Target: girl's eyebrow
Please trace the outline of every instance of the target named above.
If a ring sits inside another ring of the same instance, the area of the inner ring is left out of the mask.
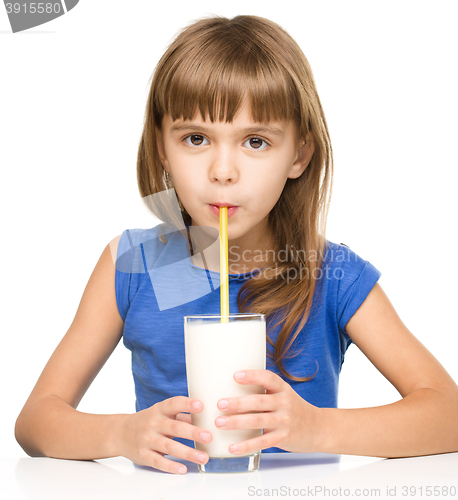
[[[284,131],[276,127],[272,126],[259,126],[255,126],[242,129],[238,129],[237,132],[244,134],[249,134],[268,133],[279,136],[284,136]],[[185,130],[205,132],[210,130],[204,126],[182,123],[178,123],[171,126],[170,132]]]

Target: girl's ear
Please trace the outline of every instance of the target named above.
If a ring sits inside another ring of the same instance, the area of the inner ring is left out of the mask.
[[[168,161],[165,153],[165,149],[163,137],[162,132],[159,128],[155,127],[156,136],[156,140],[159,156],[161,160],[163,167],[166,172],[170,174],[170,171]]]
[[[307,134],[305,141],[302,141],[299,147],[298,153],[296,158],[288,175],[288,178],[292,178],[292,179],[300,177],[305,170],[309,164],[313,155],[314,151],[314,140],[313,135],[310,130]]]

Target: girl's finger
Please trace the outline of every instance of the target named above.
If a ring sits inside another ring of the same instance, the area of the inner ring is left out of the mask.
[[[242,442],[233,444],[229,446],[229,452],[232,454],[237,456],[242,455],[247,455],[252,453],[256,453],[257,451],[276,446],[280,443],[281,437],[274,431],[265,433],[259,437]]]
[[[175,418],[178,420],[189,423],[192,423],[191,416],[190,414],[186,413],[178,413]]]
[[[275,414],[270,412],[268,413],[253,413],[240,415],[220,416],[215,419],[215,426],[219,429],[223,430],[246,429],[268,429],[278,427],[278,423],[275,422]]]
[[[199,427],[193,426],[192,424],[179,420],[165,419],[162,429],[162,434],[168,436],[177,437],[182,438],[201,443],[209,443],[212,439],[212,434],[208,431]]]
[[[157,404],[160,408],[161,413],[166,416],[170,418],[175,418],[178,414],[183,412],[194,413],[198,413],[202,411],[204,406],[202,402],[198,400],[183,396],[177,396],[175,397],[169,398]]]
[[[177,458],[186,460],[198,464],[206,464],[209,458],[207,453],[191,448],[190,447],[166,437],[162,437],[158,439],[156,444],[157,450],[166,454]]]
[[[184,464],[178,463],[165,457],[163,453],[152,451],[149,453],[143,463],[139,463],[139,465],[143,465],[155,468],[164,472],[175,474],[184,474],[187,472],[187,468]]]
[[[284,387],[286,383],[279,376],[268,370],[242,370],[234,373],[234,380],[239,383],[245,385],[260,385],[264,387],[269,393],[273,393],[280,392]]]
[[[261,412],[266,411],[274,411],[277,407],[277,400],[275,396],[263,394],[256,394],[252,395],[249,395],[231,398],[225,398],[218,401],[217,405],[219,410],[228,413],[241,413],[253,411],[257,411]]]

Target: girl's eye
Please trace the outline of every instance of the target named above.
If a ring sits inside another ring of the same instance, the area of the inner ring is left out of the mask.
[[[244,142],[244,146],[245,145],[251,149],[261,150],[265,149],[268,145],[267,142],[260,138],[256,137],[253,137]]]
[[[207,139],[201,135],[197,134],[193,134],[185,138],[185,143],[190,146],[199,146],[209,144]],[[206,141],[207,141],[207,142],[203,142]]]

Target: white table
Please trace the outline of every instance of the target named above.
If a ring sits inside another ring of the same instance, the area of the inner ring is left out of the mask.
[[[189,472],[183,476],[172,475],[133,465],[128,459],[116,458],[94,461],[72,461],[43,458],[16,458],[0,459],[0,490],[2,499],[12,500],[29,499],[52,500],[94,499],[101,500],[133,500],[137,499],[160,500],[207,500],[240,500],[244,499],[332,497],[399,498],[445,497],[458,500],[458,453],[399,459],[384,459],[368,457],[321,454],[263,454],[260,470],[254,473],[234,474],[200,474],[194,464],[185,461]]]

